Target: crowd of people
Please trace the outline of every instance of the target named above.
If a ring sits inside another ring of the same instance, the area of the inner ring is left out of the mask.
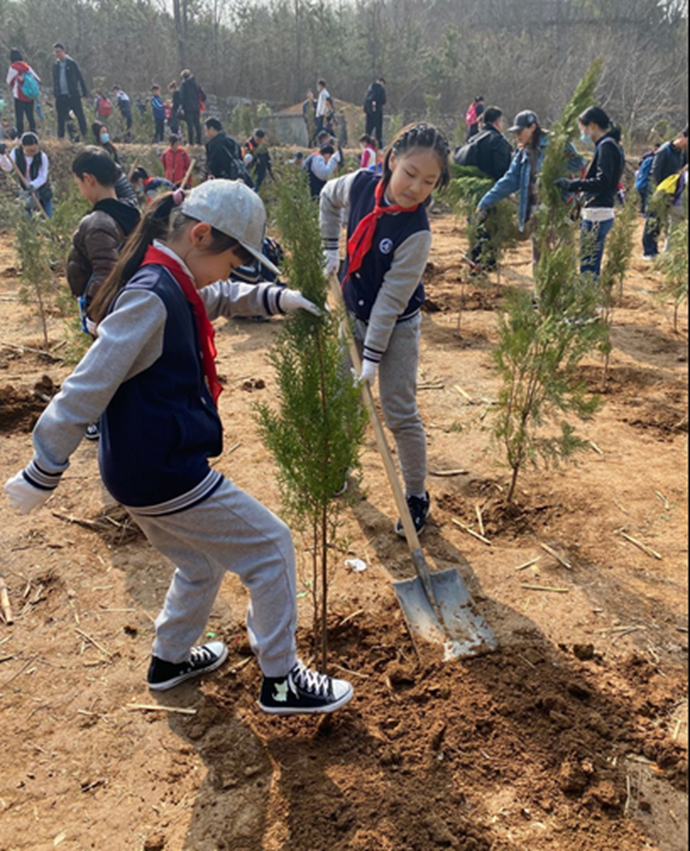
[[[214,318],[319,312],[301,293],[280,283],[280,247],[266,236],[266,211],[258,191],[265,180],[275,178],[265,132],[257,128],[242,146],[225,132],[217,117],[204,120],[207,180],[191,188],[191,159],[175,132],[160,159],[166,177],[151,176],[141,166],[126,176],[105,123],[110,115],[102,92],[95,101],[94,146],[85,146],[71,163],[76,186],[92,207],[75,232],[66,276],[93,344],[42,415],[33,432],[34,458],[4,485],[12,505],[23,514],[41,507],[55,491],[83,437],[100,439],[99,464],[106,489],[130,512],[153,546],[174,563],[176,569],[158,619],[147,680],[152,691],[163,691],[221,666],[229,653],[219,640],[198,645],[225,571],[237,573],[249,591],[248,631],[263,674],[258,703],[269,714],[324,713],[345,707],[354,694],[349,682],[312,671],[297,658],[295,554],[290,534],[283,522],[208,463],[222,452],[223,431],[217,407],[221,386],[215,369]],[[551,137],[533,110],[520,111],[510,128],[517,145],[515,152],[505,135],[502,111],[477,97],[467,115],[468,141],[454,152],[442,131],[424,121],[404,127],[383,151],[385,80],[379,77],[366,95],[367,132],[360,137],[361,167],[339,175],[345,160],[328,122],[335,109],[324,79],[319,81],[318,98],[308,95],[303,113],[314,152],[292,157],[289,166],[303,170],[319,212],[326,274],[338,274],[363,361],[357,381],[379,386],[384,417],[395,441],[410,513],[417,532],[423,532],[430,513],[426,433],[416,400],[425,273],[432,242],[428,210],[433,194],[449,185],[452,162],[481,170],[493,183],[477,207],[486,224],[500,200],[517,196],[519,229],[528,235],[539,205],[539,179]],[[604,110],[594,105],[579,116],[582,143],[593,149],[590,164],[568,143],[566,172],[556,181],[565,198],[579,197],[583,242],[582,271],[599,275],[606,238],[613,224],[625,159],[619,130]],[[15,50],[11,69],[17,120],[29,123],[18,144],[0,154],[0,166],[18,177],[24,198],[51,216],[49,161],[36,136],[27,80],[36,75]],[[170,116],[158,85],[151,89],[156,141],[163,141],[165,122],[185,120],[190,140],[201,142],[204,95],[190,71],[184,71],[180,89],[172,88]],[[57,44],[53,78],[61,139],[69,115],[74,115],[84,140],[87,133],[81,100],[88,92],[77,63]],[[646,196],[648,254],[652,254],[655,216],[647,202],[655,184],[687,173],[687,129],[643,161],[651,176]],[[131,103],[118,85],[113,90],[125,121],[131,120]],[[348,230],[344,259],[339,249],[342,225]]]

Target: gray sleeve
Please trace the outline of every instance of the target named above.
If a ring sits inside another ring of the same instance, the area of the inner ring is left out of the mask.
[[[364,343],[364,358],[374,362],[379,362],[386,351],[394,328],[398,319],[405,309],[421,280],[426,267],[432,242],[431,231],[421,231],[412,236],[396,249],[393,263],[384,280],[373,307]]]
[[[38,480],[41,473],[60,474],[69,466],[69,458],[84,437],[86,426],[98,420],[122,383],[148,368],[160,357],[163,347],[164,331],[167,315],[163,301],[155,294],[142,290],[130,290],[119,296],[116,309],[98,325],[98,337],[38,420],[33,433],[35,456],[30,468],[38,465]]]
[[[341,159],[339,154],[335,153],[327,164],[323,156],[319,155],[312,160],[311,169],[314,175],[320,180],[329,181],[340,163]]]
[[[250,284],[227,280],[217,282],[201,289],[199,293],[206,307],[207,313],[211,321],[220,317],[243,316],[271,316],[282,312],[280,308],[280,294],[283,288],[272,284]]]
[[[349,209],[351,191],[353,183],[359,172],[354,172],[339,178],[328,182],[322,191],[320,198],[320,223],[323,241],[324,250],[338,250],[339,244],[343,211]]]

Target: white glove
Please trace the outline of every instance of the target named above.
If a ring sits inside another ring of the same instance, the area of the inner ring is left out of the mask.
[[[286,288],[281,291],[279,298],[279,302],[281,310],[288,314],[293,314],[300,310],[304,310],[316,316],[321,316],[321,311],[317,306],[307,299],[299,291]]]
[[[5,482],[5,491],[7,494],[11,505],[19,514],[24,515],[29,513],[36,508],[41,507],[50,497],[53,493],[52,489],[45,490],[35,487],[26,480],[23,475],[23,470]]]
[[[340,267],[340,255],[339,250],[335,249],[336,250],[328,250],[324,251],[324,265],[326,277],[337,273]]]
[[[379,366],[378,364],[368,360],[363,360],[361,372],[357,379],[359,383],[367,382],[372,389],[376,382]]]

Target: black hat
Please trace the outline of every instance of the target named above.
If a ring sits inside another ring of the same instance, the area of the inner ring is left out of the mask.
[[[539,119],[536,113],[529,110],[524,110],[516,115],[513,126],[509,128],[509,132],[517,132],[527,128],[535,124],[539,124]]]

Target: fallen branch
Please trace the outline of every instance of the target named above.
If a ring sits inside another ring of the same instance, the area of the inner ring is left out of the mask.
[[[128,704],[125,708],[132,711],[136,710],[145,711],[159,711],[187,715],[193,715],[197,714],[197,710],[193,708],[174,707],[159,705],[137,704]]]
[[[521,587],[526,590],[536,591],[541,592],[548,592],[565,594],[570,593],[571,589],[565,588],[554,587],[537,585],[525,584],[523,583]]]
[[[90,635],[79,628],[75,626],[75,632],[95,646],[97,649],[109,658],[112,658],[112,654],[107,650],[98,642]]]
[[[482,511],[478,503],[475,507],[475,509],[478,521],[480,532],[483,537],[485,537],[486,533],[483,520]]]
[[[429,475],[435,477],[452,477],[460,475],[468,475],[469,471],[462,469],[455,470],[449,470],[429,471]]]
[[[452,518],[452,522],[466,532],[485,544],[489,546],[493,546],[490,540],[478,533],[455,518]]]
[[[589,444],[594,451],[598,454],[603,457],[604,453],[598,446],[594,441],[590,440]]]
[[[468,400],[468,402],[473,403],[473,400],[471,396],[459,385],[455,385],[454,388],[458,393]]]
[[[63,359],[44,349],[38,349],[30,346],[14,344],[3,340],[0,344],[1,346],[13,349],[22,352],[22,353],[26,351],[48,357],[58,362],[62,362]]]
[[[663,556],[643,543],[621,530],[619,534],[628,541],[637,547],[646,554],[657,560],[663,560]]]
[[[10,625],[14,622],[9,598],[7,585],[3,577],[0,577],[0,609],[2,610],[2,614],[6,624]]]
[[[541,556],[538,556],[525,563],[520,565],[515,568],[515,571],[521,571],[533,566],[541,560]]]
[[[568,570],[572,570],[573,569],[572,565],[566,558],[562,556],[547,544],[540,542],[540,546],[558,562]]]

